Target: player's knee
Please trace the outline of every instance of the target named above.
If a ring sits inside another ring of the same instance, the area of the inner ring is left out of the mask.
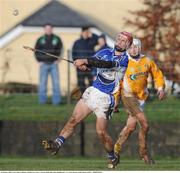
[[[79,120],[75,117],[77,116],[72,116],[69,121],[69,126],[73,126],[72,127],[76,126],[79,122]]]
[[[136,123],[132,123],[134,124],[127,125],[127,128],[129,132],[131,132],[135,131],[136,127]]]
[[[143,129],[147,132],[149,129],[149,125],[146,123],[145,123],[143,128],[145,128]]]
[[[105,131],[103,130],[96,130],[98,137],[102,139],[102,137],[103,139],[105,135]]]
[[[142,128],[144,132],[148,132],[149,128],[149,127],[148,123],[144,122],[142,125]]]
[[[141,127],[143,130],[143,131],[147,132],[149,130],[149,126],[144,113],[143,112],[138,114],[137,115],[137,116],[139,120]]]

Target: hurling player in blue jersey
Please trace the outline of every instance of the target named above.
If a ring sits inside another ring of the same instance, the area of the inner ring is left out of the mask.
[[[74,61],[74,65],[81,70],[87,70],[92,67],[97,67],[97,75],[96,79],[93,83],[93,85],[87,88],[83,94],[81,98],[76,105],[72,114],[72,115],[63,128],[60,132],[58,137],[54,141],[50,140],[46,140],[42,141],[42,146],[43,144],[44,149],[48,150],[51,154],[56,154],[61,146],[62,146],[66,139],[72,135],[74,131],[76,126],[84,119],[93,112],[95,113],[96,117],[96,131],[99,138],[108,154],[108,167],[113,168],[118,164],[119,158],[114,154],[112,138],[110,136],[107,131],[107,123],[109,119],[111,119],[114,106],[114,101],[113,92],[118,84],[120,79],[122,79],[128,64],[128,56],[126,51],[132,43],[132,35],[128,32],[123,31],[123,32],[118,33],[116,37],[114,49],[105,49],[98,52],[91,58],[85,59],[78,59],[79,57]]]

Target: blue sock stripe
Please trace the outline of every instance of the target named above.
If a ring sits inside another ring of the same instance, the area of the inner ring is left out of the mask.
[[[63,140],[59,139],[58,139],[62,144],[63,142]]]
[[[106,152],[109,154],[107,155],[114,156],[114,151]]]
[[[57,139],[54,141],[57,142],[59,146],[61,146],[61,142]]]
[[[109,157],[113,158],[117,156],[113,155],[108,155],[108,157]]]
[[[55,141],[59,144],[60,147],[65,141],[65,138],[61,136],[60,136],[58,137],[57,137]]]
[[[113,162],[116,158],[116,157],[114,153],[114,151],[109,152],[106,154],[108,154],[108,158],[112,160]]]
[[[108,155],[108,158],[112,158],[111,159],[115,158],[115,155],[113,156]]]
[[[65,138],[62,136],[60,136],[56,139],[60,139],[62,142],[63,144],[65,142]]]

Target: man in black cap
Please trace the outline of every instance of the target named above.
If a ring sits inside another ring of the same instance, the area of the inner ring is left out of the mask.
[[[81,31],[81,35],[79,39],[75,41],[72,50],[72,54],[73,60],[76,60],[77,56],[79,58],[85,58],[92,57],[94,54],[95,53],[94,50],[95,45],[97,45],[98,36],[92,33],[89,28],[88,26],[84,26],[86,27],[82,27]],[[89,87],[92,83],[93,79],[92,72],[90,71],[81,71],[78,69],[77,68],[77,72],[78,86],[80,87],[81,93],[83,93],[87,87],[85,81],[87,77],[89,84],[88,83]]]

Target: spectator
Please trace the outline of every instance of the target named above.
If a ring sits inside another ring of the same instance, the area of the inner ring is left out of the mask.
[[[89,27],[82,27],[81,36],[78,40],[75,41],[72,50],[72,54],[73,60],[76,60],[77,56],[79,58],[83,58],[92,57],[93,54],[94,56],[94,48],[97,43],[98,36],[92,33],[89,29]],[[78,86],[79,86],[82,93],[84,92],[87,87],[85,81],[87,77],[89,85],[89,87],[92,83],[93,79],[92,72],[90,71],[81,71],[78,69],[77,68],[77,72]]]
[[[98,38],[98,43],[95,47],[95,51],[97,52],[103,50],[103,49],[107,49],[111,48],[107,45],[106,38],[105,34],[101,34]],[[96,79],[97,68],[92,68],[93,81],[94,80]]]
[[[50,74],[52,79],[52,83],[53,91],[52,101],[53,105],[57,105],[61,103],[61,96],[59,80],[59,71],[58,67],[59,59],[57,58],[53,58],[43,54],[36,52],[35,55],[36,58],[39,63],[40,68],[39,83],[39,102],[40,104],[44,104],[47,103],[47,87],[48,75]],[[59,56],[62,54],[63,44],[61,40],[57,35],[53,34],[53,27],[51,24],[47,24],[44,26],[44,30],[45,34],[38,39],[36,43],[35,48],[40,50],[45,51],[54,55]]]
[[[105,34],[103,34],[99,36],[98,39],[98,44],[95,48],[95,50],[96,52],[102,50],[102,49],[111,48],[107,45],[106,38]]]

